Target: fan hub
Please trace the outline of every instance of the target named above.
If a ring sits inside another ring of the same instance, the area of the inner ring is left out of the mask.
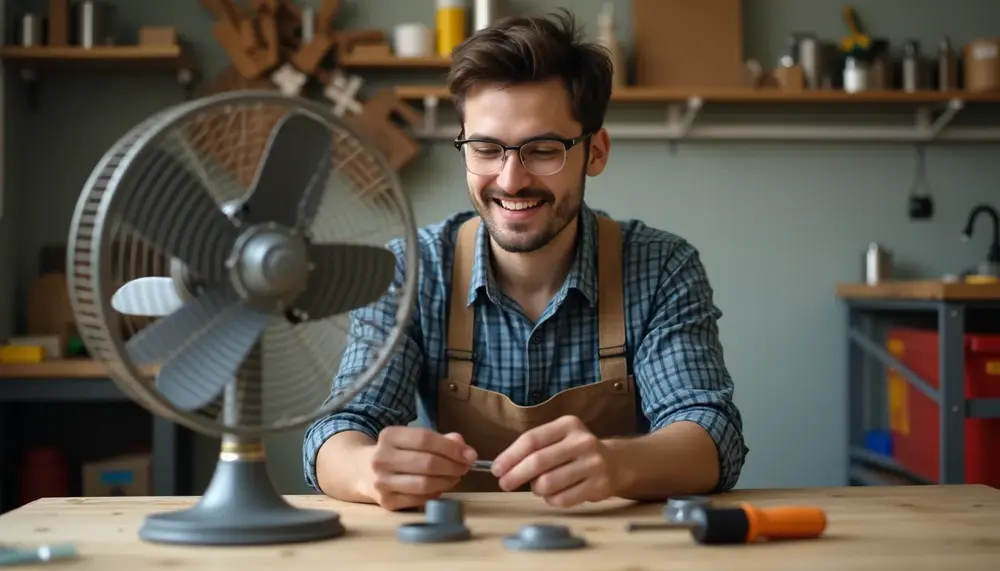
[[[308,245],[303,236],[274,223],[251,226],[237,239],[227,263],[232,283],[237,292],[252,306],[280,311],[290,304],[306,287],[312,267],[309,257]]]

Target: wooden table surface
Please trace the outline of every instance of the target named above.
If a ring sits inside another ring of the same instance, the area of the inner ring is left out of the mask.
[[[625,533],[625,522],[640,519],[657,520],[662,506],[615,500],[568,510],[552,509],[528,493],[454,495],[466,501],[466,521],[475,536],[471,541],[449,544],[413,545],[398,543],[394,532],[400,523],[423,520],[422,513],[391,513],[370,505],[344,504],[318,496],[291,496],[290,501],[302,507],[339,510],[349,533],[337,539],[309,544],[242,547],[196,547],[142,543],[136,534],[145,514],[187,507],[194,498],[67,498],[39,500],[0,517],[0,542],[31,545],[69,541],[76,543],[80,558],[60,564],[59,568],[101,571],[117,569],[135,571],[169,568],[189,570],[221,569],[247,571],[274,569],[299,570],[514,571],[615,571],[732,569],[872,571],[953,569],[965,571],[1000,569],[1000,491],[983,486],[905,486],[783,490],[744,490],[716,496],[717,504],[748,500],[756,505],[816,505],[828,511],[828,532],[822,539],[733,546],[699,546],[684,531]],[[502,538],[528,523],[563,523],[588,540],[589,547],[578,550],[533,553],[508,551],[501,545]]]

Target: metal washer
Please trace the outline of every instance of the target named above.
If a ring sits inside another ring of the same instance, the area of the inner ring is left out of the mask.
[[[504,546],[511,550],[522,551],[562,550],[582,548],[586,546],[586,541],[581,537],[572,535],[568,527],[556,525],[549,525],[535,524],[521,527],[516,535],[507,536],[503,540]]]
[[[406,543],[435,543],[465,541],[471,538],[471,533],[464,523],[464,510],[462,505],[459,501],[452,499],[438,499],[428,501],[424,508],[425,514],[425,521],[402,524],[397,529],[397,537],[399,541]]]
[[[404,543],[439,543],[465,541],[471,538],[471,531],[463,524],[439,524],[424,522],[401,524],[397,529],[397,539]]]

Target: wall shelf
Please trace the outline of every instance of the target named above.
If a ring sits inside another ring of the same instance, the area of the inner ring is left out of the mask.
[[[0,59],[4,64],[20,70],[22,79],[26,81],[37,80],[37,73],[42,71],[91,70],[136,71],[157,70],[176,71],[178,82],[185,86],[192,85],[197,71],[195,60],[189,49],[182,45],[125,45],[85,47],[79,46],[48,46],[26,47],[9,45],[0,47]]]
[[[663,121],[609,122],[605,125],[612,137],[620,139],[676,141],[681,140],[749,140],[891,142],[909,143],[943,141],[960,142],[1000,142],[1000,123],[960,125],[954,121],[964,109],[972,108],[1000,111],[1000,92],[984,93],[925,91],[910,93],[899,91],[877,91],[850,93],[837,90],[801,91],[797,92],[772,89],[669,89],[649,87],[628,87],[616,90],[611,97],[613,103],[663,105],[665,116]],[[426,124],[414,134],[418,138],[451,140],[459,133],[458,125],[440,125],[437,112],[441,99],[451,99],[445,86],[397,86],[394,91],[403,100],[424,103]],[[710,119],[705,107],[725,110],[721,118]],[[903,123],[881,124],[885,118],[903,115]],[[853,123],[843,120],[845,112],[861,119]]]
[[[414,57],[381,56],[347,55],[338,56],[337,67],[345,69],[432,69],[448,70],[451,65],[451,58],[440,56]]]

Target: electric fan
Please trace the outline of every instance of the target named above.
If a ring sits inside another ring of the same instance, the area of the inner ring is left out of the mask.
[[[121,390],[148,410],[204,434],[222,437],[221,452],[209,487],[194,506],[184,510],[148,515],[138,534],[146,541],[194,544],[257,544],[320,540],[340,536],[345,528],[335,511],[298,509],[278,493],[266,469],[263,444],[265,433],[302,426],[351,402],[386,364],[413,309],[416,274],[416,231],[410,206],[392,169],[376,149],[320,104],[271,92],[239,91],[202,98],[157,113],[123,136],[99,161],[76,204],[68,242],[69,292],[81,337],[92,356],[104,363]],[[375,323],[349,312],[377,301],[393,308],[395,322]],[[349,370],[331,391],[349,335],[362,339]],[[395,239],[401,259],[387,246]]]

